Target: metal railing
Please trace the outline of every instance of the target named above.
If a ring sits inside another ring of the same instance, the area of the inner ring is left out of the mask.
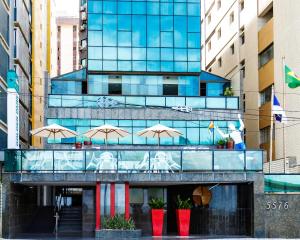
[[[165,149],[151,150],[121,149],[107,149],[66,150],[5,150],[5,171],[10,172],[45,173],[50,172],[54,173],[69,172],[89,172],[132,173],[159,172],[164,172],[168,173],[177,172],[218,171],[263,171],[263,151],[259,150],[249,150],[245,151],[227,150],[203,149],[179,149],[173,150]]]
[[[215,97],[207,97],[195,96],[191,97],[183,96],[119,96],[82,95],[48,95],[48,107],[63,107],[92,108],[107,107],[112,108],[116,108],[151,107],[160,107],[169,108],[177,106],[186,106],[191,107],[194,109],[222,109],[235,110],[239,109],[239,97],[227,97],[223,96]]]

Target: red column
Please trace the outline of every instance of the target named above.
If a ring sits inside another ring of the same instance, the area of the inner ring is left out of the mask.
[[[111,183],[110,188],[110,215],[111,217],[115,216],[115,183]]]
[[[100,182],[96,182],[96,207],[95,205],[96,212],[95,217],[96,215],[96,230],[100,230],[101,222],[101,212],[100,214],[101,209],[100,205],[101,195],[100,197],[101,191],[101,186]]]
[[[129,206],[130,199],[129,184],[130,183],[125,183],[125,219],[127,219],[127,221],[130,217],[130,204]]]

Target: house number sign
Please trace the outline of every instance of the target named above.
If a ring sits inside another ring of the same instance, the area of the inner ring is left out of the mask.
[[[273,202],[267,202],[266,205],[266,209],[269,210],[285,210],[289,209],[289,203],[284,201],[275,201]]]

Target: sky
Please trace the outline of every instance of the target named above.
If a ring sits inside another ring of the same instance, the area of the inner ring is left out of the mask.
[[[56,16],[79,16],[79,0],[55,0]]]

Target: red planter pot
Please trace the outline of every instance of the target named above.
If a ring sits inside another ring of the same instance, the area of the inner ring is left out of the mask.
[[[226,144],[227,149],[234,149],[234,141],[228,141]]]
[[[81,149],[82,147],[82,143],[78,142],[75,143],[75,148],[77,149]]]
[[[163,227],[164,215],[164,209],[153,209],[151,210],[152,220],[152,235],[155,236],[162,236]]]
[[[224,149],[224,145],[217,145],[217,149]]]
[[[178,209],[176,210],[177,224],[178,232],[179,236],[189,236],[190,222],[190,214],[191,210],[189,209]]]

